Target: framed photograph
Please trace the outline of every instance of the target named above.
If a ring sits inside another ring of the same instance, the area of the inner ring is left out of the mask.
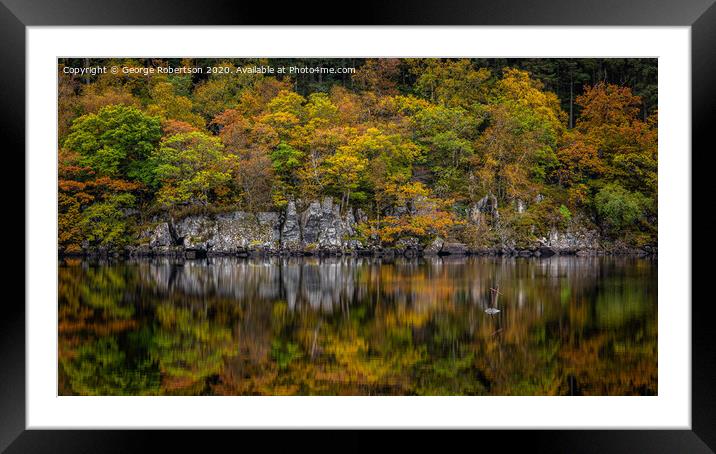
[[[716,9],[711,2],[602,4],[511,1],[500,6],[462,2],[362,7],[353,16],[315,25],[307,9],[295,6],[279,13],[255,4],[238,13],[220,2],[178,6],[165,2],[65,2],[2,0],[4,135],[8,150],[25,150],[25,306],[8,304],[3,321],[2,426],[0,448],[12,452],[130,451],[143,448],[149,436],[184,445],[188,429],[445,429],[516,430],[505,446],[564,452],[713,452],[716,441],[714,337],[708,326],[707,300],[692,298],[692,172],[696,146],[705,148],[716,54]],[[161,436],[147,429],[184,429]]]

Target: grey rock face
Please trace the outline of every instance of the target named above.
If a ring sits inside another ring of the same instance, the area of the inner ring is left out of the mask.
[[[174,245],[174,242],[168,223],[162,222],[149,232],[149,246],[153,248],[162,247],[168,247]]]
[[[251,223],[249,214],[242,212],[235,212],[218,215],[216,218],[216,230],[212,250],[216,252],[223,252],[227,253],[236,252],[247,248],[250,242],[249,233],[246,228],[247,224]]]
[[[358,223],[365,222],[367,222],[368,218],[366,214],[362,209],[358,208],[356,211],[356,215],[355,218]]]
[[[599,237],[599,233],[594,230],[581,230],[577,231],[569,231],[563,232],[555,231],[551,231],[548,238],[542,238],[541,242],[543,246],[547,246],[559,254],[568,254],[582,251],[582,255],[586,255],[586,251],[592,250],[596,250],[600,248]]]
[[[423,253],[426,255],[438,255],[442,249],[444,244],[444,240],[440,237],[436,237],[428,246],[424,248]]]
[[[279,213],[273,212],[259,212],[256,216],[258,222],[257,229],[252,231],[248,232],[253,240],[254,244],[259,244],[263,250],[274,251],[279,249],[281,236],[280,217]]]
[[[175,227],[177,235],[180,240],[182,245],[187,249],[207,250],[213,247],[214,241],[214,237],[217,233],[216,224],[213,220],[206,216],[202,215],[189,216],[179,221]]]
[[[472,206],[469,211],[469,218],[471,222],[478,226],[486,225],[492,227],[498,226],[499,220],[499,215],[497,199],[494,195],[488,194]]]
[[[406,206],[397,206],[388,211],[388,215],[398,217],[403,216],[410,213],[410,209]]]
[[[305,247],[312,244],[317,244],[320,232],[322,212],[321,204],[314,200],[302,214],[301,219],[302,245],[305,249]]]
[[[159,222],[158,224],[141,232],[139,236],[140,244],[136,246],[127,246],[124,251],[131,257],[139,257],[155,255],[168,256],[183,256],[184,252],[183,246],[177,244],[177,240],[171,226],[166,222]]]
[[[440,253],[448,255],[464,255],[469,251],[466,245],[462,243],[444,243]]]
[[[343,223],[340,216],[340,207],[333,204],[333,199],[330,197],[325,197],[321,204],[321,211],[320,228],[318,238],[319,247],[326,249],[337,249],[342,246],[343,228]]]
[[[356,235],[357,231],[356,232],[357,223],[354,215],[352,210],[348,210],[345,216],[343,224],[344,233],[343,237],[344,247],[351,249],[361,249],[363,246],[359,240],[352,238]]]
[[[420,243],[417,237],[401,237],[396,243],[397,248],[405,250],[406,249],[418,249]]]
[[[282,250],[291,252],[308,251],[325,251],[333,253],[342,253],[346,248],[353,250],[363,247],[355,238],[357,223],[354,214],[350,210],[342,218],[339,206],[334,204],[332,198],[328,197],[321,202],[313,201],[300,216],[294,202],[289,202],[284,217],[275,212],[248,213],[239,211],[214,215],[194,215],[183,218],[173,226],[165,221],[141,233],[141,240],[146,242],[144,248],[158,253],[168,249],[181,248],[188,251],[198,251],[217,254],[276,253]]]
[[[206,233],[209,235],[213,234],[208,244],[208,251],[219,253],[232,253],[244,250],[255,251],[272,251],[278,249],[280,238],[279,217],[278,213],[264,212],[254,214],[243,212],[234,212],[217,215],[215,219],[215,228]]]
[[[264,213],[252,214],[238,211],[214,216],[201,215],[189,216],[176,223],[176,241],[187,250],[196,250],[217,253],[235,253],[247,250],[257,250],[272,251],[278,249],[281,233],[278,213]],[[150,247],[156,248],[173,245],[171,231],[167,223],[160,223],[150,235]]]
[[[396,253],[401,254],[407,257],[415,257],[419,255],[421,248],[419,239],[415,237],[402,237],[396,241],[395,248],[394,248]]]
[[[356,248],[361,246],[358,241],[349,239],[355,234],[356,220],[350,209],[342,219],[340,212],[340,207],[334,204],[332,197],[326,197],[321,202],[313,201],[301,215],[300,219],[301,233],[301,246],[305,251],[321,250],[334,252],[345,248]]]
[[[301,229],[300,220],[296,208],[295,201],[290,201],[287,206],[285,218],[281,231],[281,248],[285,250],[296,251],[300,249],[301,243]]]

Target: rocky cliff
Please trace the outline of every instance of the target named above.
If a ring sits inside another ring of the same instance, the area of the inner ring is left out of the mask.
[[[284,213],[273,212],[249,213],[239,211],[212,215],[192,215],[177,221],[163,221],[141,232],[139,246],[131,250],[131,255],[180,255],[184,253],[195,255],[246,255],[287,253],[310,254],[328,254],[337,255],[351,253],[361,249],[361,243],[355,239],[355,217],[351,211],[342,216],[332,199],[327,197],[320,202],[314,200],[301,214],[297,210],[295,202],[289,202]]]
[[[401,255],[411,257],[423,255],[496,255],[526,257],[546,257],[554,255],[594,255],[607,253],[656,254],[656,249],[637,249],[602,242],[598,231],[585,228],[574,228],[563,231],[552,230],[547,236],[538,239],[529,247],[517,248],[509,238],[491,247],[471,247],[454,239],[432,238],[426,243],[412,237],[401,238],[389,247],[384,247],[374,238],[359,240],[357,224],[368,219],[361,210],[341,213],[340,208],[329,196],[320,201],[312,201],[299,210],[296,202],[290,201],[283,212],[248,213],[239,211],[212,215],[192,215],[176,220],[162,221],[144,229],[139,236],[139,245],[127,250],[130,256],[155,255],[185,257],[191,258],[212,255],[233,255],[237,256],[262,255],[357,255],[368,254],[386,257]],[[487,196],[469,208],[468,222],[483,229],[500,229],[500,215],[495,196]]]

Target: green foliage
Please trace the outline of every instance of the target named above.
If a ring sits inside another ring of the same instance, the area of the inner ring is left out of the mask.
[[[613,158],[612,164],[614,168],[614,178],[623,184],[629,189],[637,191],[643,191],[649,194],[656,195],[658,184],[657,174],[658,164],[655,156],[645,153],[634,153],[632,154],[618,155]]]
[[[332,102],[327,94],[323,93],[314,93],[309,96],[305,109],[309,119],[319,119],[328,122],[334,122],[338,117],[338,109]],[[300,108],[295,109],[298,111],[300,116]]]
[[[631,192],[614,183],[607,185],[599,191],[595,197],[595,206],[603,225],[613,233],[616,233],[623,229],[634,228],[634,224],[643,218],[649,202],[647,198],[638,192]]]
[[[425,97],[437,103],[451,107],[461,107],[467,109],[479,108],[479,104],[484,103],[488,95],[489,82],[492,75],[490,70],[483,68],[475,68],[468,59],[451,60],[429,59],[416,59],[410,61],[412,73],[416,75],[415,90]]]
[[[219,139],[199,132],[190,132],[177,134],[163,140],[159,149],[154,152],[151,159],[154,169],[155,179],[153,183],[158,186],[157,199],[158,204],[169,207],[196,202],[206,204],[213,200],[216,190],[231,179],[230,171],[234,157],[223,153],[223,145]]]
[[[114,337],[100,339],[93,343],[86,344],[79,349],[77,359],[70,361],[61,361],[64,373],[68,376],[74,392],[81,395],[155,395],[160,393],[160,376],[158,368],[149,358],[128,358],[127,354],[119,346]]]
[[[165,119],[171,119],[185,122],[201,129],[205,128],[205,121],[201,116],[192,112],[193,107],[192,102],[188,97],[175,94],[176,89],[175,85],[169,82],[159,82],[152,87],[150,92],[152,97],[153,104],[150,105],[148,110],[150,114],[156,115]]]
[[[292,362],[302,357],[303,355],[298,345],[291,342],[283,343],[276,339],[272,344],[271,349],[271,355],[280,370],[287,369]]]
[[[535,150],[534,160],[534,164],[532,168],[532,178],[535,182],[542,183],[546,183],[549,175],[550,175],[559,167],[560,163],[554,150],[549,147],[543,147]]]
[[[81,155],[81,164],[89,167],[100,175],[125,178],[147,182],[151,175],[147,159],[156,147],[161,135],[160,118],[150,116],[133,107],[117,105],[104,107],[96,114],[85,115],[75,120],[64,143],[64,147],[77,152]]]
[[[174,306],[170,304],[165,304],[156,308],[156,317],[158,322],[151,340],[149,351],[151,357],[158,363],[162,373],[166,375],[171,385],[184,387],[196,383],[205,378],[220,371],[224,357],[230,353],[232,348],[232,337],[229,329],[214,321],[208,319],[202,312]]]
[[[196,86],[193,93],[193,99],[197,112],[209,120],[227,109],[237,108],[241,101],[241,94],[252,86],[252,83],[256,83],[262,77],[236,71],[236,66],[231,63],[223,61],[211,61],[212,66],[229,68],[227,73],[214,73],[206,80]]]
[[[281,142],[275,150],[271,152],[270,156],[275,173],[283,178],[286,182],[292,182],[295,173],[301,165],[304,153],[294,148],[286,142]]]
[[[105,246],[119,246],[127,242],[130,229],[130,222],[122,211],[134,205],[135,197],[128,193],[123,193],[111,196],[101,202],[94,203],[84,210],[82,214],[81,225],[87,240],[96,245]]]
[[[562,219],[566,222],[570,221],[572,218],[572,214],[570,210],[564,205],[562,203],[559,208],[559,212],[562,217]]]
[[[424,149],[425,163],[432,169],[435,179],[435,187],[436,193],[444,197],[448,197],[452,194],[466,195],[464,184],[469,168],[469,161],[474,153],[474,140],[477,136],[479,126],[483,120],[482,115],[474,115],[461,107],[451,108],[439,105],[435,106],[428,104],[419,108],[410,118],[417,137],[416,142]]]

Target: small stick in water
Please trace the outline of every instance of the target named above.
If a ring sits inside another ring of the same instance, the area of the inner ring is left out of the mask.
[[[500,294],[499,290],[499,286],[496,288],[490,288],[490,289],[493,293],[494,298],[491,302],[490,306],[496,306],[497,304],[497,300]],[[489,307],[484,311],[490,315],[493,315],[500,312],[500,310],[495,307]]]

